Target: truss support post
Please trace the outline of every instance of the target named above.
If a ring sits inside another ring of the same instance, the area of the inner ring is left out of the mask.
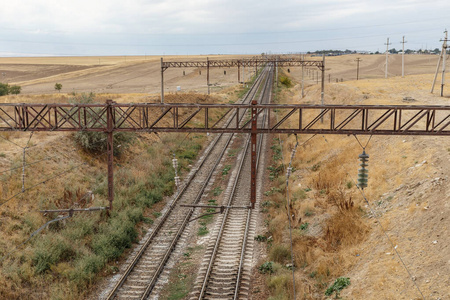
[[[325,54],[323,54],[323,63],[321,69],[321,104],[324,105],[324,95],[325,77]]]
[[[108,193],[109,209],[111,212],[113,207],[114,193],[114,186],[113,165],[114,154],[113,151],[113,135],[114,131],[113,124],[113,109],[112,105],[113,101],[111,100],[106,100],[107,110],[107,144],[108,178]]]
[[[208,56],[207,58],[207,92],[209,96],[210,94],[210,81],[209,68],[210,64]]]
[[[161,56],[161,103],[164,103],[164,72],[163,63],[163,59]]]
[[[256,172],[257,168],[256,163],[257,159],[257,155],[256,151],[257,147],[257,108],[253,107],[252,108],[252,113],[251,111],[252,116],[251,133],[251,200],[251,208],[253,209],[255,208],[256,198]],[[252,104],[252,105],[256,105],[258,101],[254,100],[253,99]]]
[[[240,62],[238,62],[238,73],[237,71],[238,75],[237,73],[238,77],[238,85],[240,82]]]

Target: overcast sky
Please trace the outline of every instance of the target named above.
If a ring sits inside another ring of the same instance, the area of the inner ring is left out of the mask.
[[[391,48],[401,49],[402,35],[406,40],[405,49],[427,49],[441,48],[444,31],[450,24],[450,1],[385,0],[370,1],[362,0],[279,0],[275,1],[263,0],[64,0],[6,0],[0,8],[0,56],[69,55],[127,55],[244,54],[304,52],[325,49],[385,51],[386,38],[390,38]]]

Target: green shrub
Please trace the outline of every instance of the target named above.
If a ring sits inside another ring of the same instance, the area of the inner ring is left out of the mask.
[[[20,94],[21,90],[21,86],[14,85],[10,87],[9,90],[10,94],[11,94],[15,95]]]
[[[44,237],[39,243],[36,249],[32,258],[33,265],[37,274],[41,274],[49,270],[51,266],[59,262],[63,261],[67,261],[71,259],[76,254],[71,244],[60,236],[59,235],[53,236]]]
[[[99,271],[104,267],[106,263],[105,259],[98,255],[94,254],[90,254],[85,256],[78,260],[74,268],[70,272],[68,277],[77,284],[80,288],[85,288],[85,283],[92,280]]]
[[[292,82],[289,78],[284,76],[280,76],[280,83],[286,87],[288,88],[292,87]]]
[[[259,242],[263,242],[267,241],[267,237],[263,235],[257,235],[254,239]]]
[[[9,93],[9,84],[6,84],[0,83],[0,96],[8,95]]]
[[[269,261],[264,263],[258,267],[259,272],[263,274],[270,274],[274,273],[273,262],[271,261]]]
[[[345,288],[351,284],[350,279],[351,278],[340,277],[335,280],[335,282],[326,290],[325,295],[327,296],[331,296],[334,292],[335,294],[335,299],[338,299],[340,294],[341,290]]]
[[[2,96],[12,94],[16,94],[14,95],[20,94],[21,90],[21,86],[17,86],[17,85],[10,86],[9,84],[5,83],[0,83],[0,96]]]
[[[107,135],[103,132],[79,131],[74,134],[74,141],[86,151],[95,154],[105,153],[107,149]],[[114,155],[119,156],[128,148],[135,138],[135,134],[130,132],[113,132],[113,149]],[[87,123],[96,124],[100,128],[106,125],[107,122],[105,113],[98,121],[95,116],[89,113],[81,112],[81,119],[87,119]],[[82,93],[81,95],[71,99],[69,102],[77,104],[88,104],[94,102],[95,94],[92,93],[88,94]],[[102,109],[98,108],[92,109],[97,113]]]
[[[103,225],[102,232],[95,239],[92,244],[92,247],[95,254],[99,255],[106,260],[114,259],[120,256],[126,248],[130,248],[133,242],[138,236],[134,223],[129,219],[123,216],[110,219],[108,223]],[[126,210],[125,214],[127,214]]]
[[[301,223],[300,228],[301,230],[306,231],[308,229],[309,223],[306,222],[302,224]]]

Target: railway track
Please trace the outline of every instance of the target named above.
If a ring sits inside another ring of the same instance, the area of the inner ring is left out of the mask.
[[[210,240],[190,299],[245,299],[249,298],[253,250],[253,245],[256,226],[256,214],[248,207],[250,195],[249,189],[250,175],[250,137],[248,137],[245,148],[240,155],[240,161],[234,175],[234,180],[230,182],[227,191],[227,200],[226,207],[235,207],[226,209],[217,223]],[[270,97],[273,76],[268,76],[258,103],[267,103]],[[259,159],[264,142],[263,137],[259,141],[257,154]],[[266,115],[258,122],[265,122]]]
[[[120,278],[102,299],[146,299],[151,295],[158,283],[159,278],[194,213],[194,209],[179,206],[183,204],[197,204],[204,194],[208,184],[232,139],[233,134],[220,134],[211,142],[179,192],[159,219],[157,224],[146,237],[140,248],[134,256]],[[262,80],[268,76],[266,68],[256,79],[255,83],[243,98],[242,103],[249,103],[256,95]],[[243,111],[237,115],[230,116],[225,125],[241,120],[245,117],[247,112]]]

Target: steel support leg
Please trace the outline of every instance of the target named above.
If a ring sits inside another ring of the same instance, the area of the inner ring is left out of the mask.
[[[257,151],[256,153],[257,145],[257,110],[256,108],[252,108],[252,113],[251,111],[252,116],[251,139],[251,200],[251,208],[253,209],[255,208],[256,198],[256,171]],[[252,104],[252,105],[256,105],[258,101],[254,100],[253,99]]]
[[[108,167],[108,192],[109,210],[111,211],[113,207],[114,193],[114,187],[113,164],[114,155],[113,150],[113,125],[112,104],[112,100],[107,100],[107,145]]]

